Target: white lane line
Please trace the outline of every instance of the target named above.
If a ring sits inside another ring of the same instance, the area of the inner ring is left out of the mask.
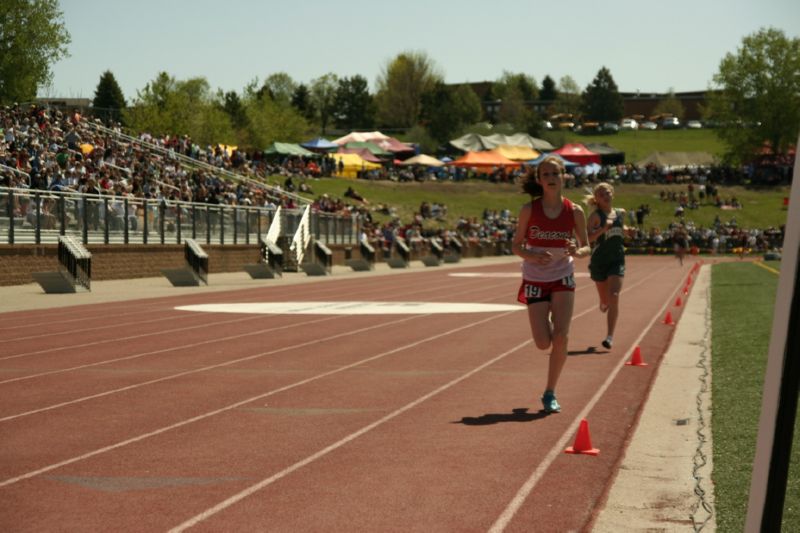
[[[295,471],[317,460],[411,409],[425,401],[443,392],[511,354],[532,343],[530,338],[455,379],[405,405],[357,431],[352,433],[312,455],[253,485],[169,530],[170,533],[178,533],[194,526],[221,511]]]
[[[496,362],[532,343],[530,338],[507,351],[480,365],[472,370],[411,402],[376,421],[347,436],[312,455],[256,483],[212,507],[200,513],[172,529],[169,533],[178,533],[196,525],[201,522],[293,472],[309,464],[352,441],[375,428],[459,383]],[[594,307],[574,315],[573,320],[594,311]],[[630,290],[641,284],[660,271],[646,277],[626,290]],[[565,433],[567,437],[571,434]]]
[[[0,381],[0,385],[10,383],[31,379],[39,377],[100,366],[127,360],[131,360],[150,355],[180,350],[187,348],[231,340],[259,334],[312,324],[332,320],[339,317],[331,317],[322,319],[310,320],[300,323],[289,324],[222,338],[217,338],[192,344],[184,344],[169,347],[147,352],[142,352],[123,357],[95,362],[66,368],[27,375]],[[488,287],[484,286],[466,291],[461,291],[460,294],[467,294],[471,292],[478,292],[486,290],[491,290],[495,287]],[[229,322],[216,322],[214,325],[224,324]],[[101,396],[106,394],[92,396],[95,397]],[[232,320],[231,322],[237,322],[237,320]]]
[[[311,377],[229,405],[131,438],[93,451],[40,468],[0,482],[0,487],[4,487],[58,468],[114,450],[149,438],[237,408],[262,399],[321,379],[401,351],[416,347],[423,344],[479,325],[493,320],[501,319],[513,313],[509,312],[491,316],[402,346],[391,349],[350,364]],[[411,320],[413,318],[406,318],[397,321]]]
[[[131,340],[196,329],[205,328],[210,324],[199,325],[180,328],[118,338],[110,339],[75,345],[67,345],[31,352],[20,353],[7,356],[0,357],[0,361],[67,350],[74,348],[83,348],[126,340]],[[219,322],[214,322],[215,327],[217,325],[235,323],[251,320],[264,319],[258,315],[253,317],[240,318]],[[416,294],[429,292],[441,289],[441,282],[433,286],[413,291],[404,291],[404,294]],[[368,292],[367,294],[374,292],[385,294],[389,288],[385,286],[380,289]],[[474,289],[460,293],[473,292],[478,289]],[[0,380],[0,384],[5,383]]]
[[[620,360],[604,382],[584,407],[575,417],[566,430],[546,455],[544,459],[521,487],[489,530],[490,533],[498,533],[503,532],[522,505],[556,458],[560,456],[575,432],[581,420],[586,417],[606,391],[619,372],[625,365],[628,356],[644,337],[653,325],[670,305],[672,301],[671,295],[664,304],[648,323]],[[682,276],[677,286],[679,289],[683,281]]]

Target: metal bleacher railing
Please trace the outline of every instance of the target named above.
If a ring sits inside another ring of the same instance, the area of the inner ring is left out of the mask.
[[[253,178],[230,171],[190,157],[175,151],[120,132],[92,121],[86,121],[86,125],[100,133],[126,143],[131,143],[172,160],[176,160],[185,166],[202,169],[230,181],[246,183],[264,190],[275,198],[285,197],[290,198],[301,207],[312,202],[303,197],[271,186]]]
[[[7,244],[42,244],[58,242],[59,236],[71,235],[83,244],[182,244],[187,237],[206,244],[257,244],[263,239],[275,214],[275,209],[268,207],[225,205],[147,199],[138,197],[107,194],[95,195],[72,192],[0,187],[0,239]],[[358,218],[312,211],[310,226],[312,237],[327,244],[357,244],[360,231]],[[293,236],[302,215],[302,209],[281,209],[282,236]]]

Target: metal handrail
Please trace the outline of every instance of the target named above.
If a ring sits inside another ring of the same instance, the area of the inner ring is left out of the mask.
[[[59,236],[73,235],[84,244],[95,243],[112,244],[184,242],[188,238],[202,240],[207,244],[254,244],[263,239],[276,212],[275,207],[214,204],[162,199],[147,199],[128,195],[94,194],[63,191],[0,187],[0,241],[9,244],[55,242]],[[311,232],[313,237],[327,244],[354,244],[360,233],[359,218],[312,211]],[[303,209],[281,209],[281,236],[292,236],[299,223]],[[21,216],[17,211],[25,208]]]
[[[142,146],[166,156],[174,158],[190,166],[199,167],[219,175],[225,176],[236,181],[249,183],[271,192],[277,197],[285,196],[290,198],[301,205],[311,204],[311,201],[303,197],[271,186],[249,177],[234,173],[230,171],[187,156],[178,152],[142,140],[93,122],[89,121],[85,123],[105,134],[117,136],[129,142]]]

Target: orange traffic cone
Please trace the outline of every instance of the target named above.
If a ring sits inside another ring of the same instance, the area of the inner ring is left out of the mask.
[[[599,449],[593,448],[592,445],[589,433],[588,423],[586,419],[582,419],[573,446],[566,448],[565,453],[576,454],[586,454],[595,456],[599,454]]]
[[[674,322],[670,311],[667,311],[666,315],[664,319],[663,323],[667,325],[674,325]]]
[[[625,365],[634,366],[648,366],[648,364],[643,362],[641,355],[641,351],[639,346],[636,346],[632,354],[630,361],[626,362]]]
[[[682,302],[680,296],[678,296],[675,302],[675,306],[679,306],[678,307],[682,305]]]

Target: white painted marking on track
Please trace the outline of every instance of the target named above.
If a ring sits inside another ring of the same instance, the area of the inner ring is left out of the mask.
[[[455,272],[447,274],[453,277],[476,278],[516,278],[521,279],[521,274],[518,272]],[[588,278],[590,273],[583,272],[574,272],[574,278]]]
[[[176,310],[200,312],[221,313],[282,314],[345,315],[417,314],[449,314],[472,313],[492,313],[525,310],[523,305],[473,303],[417,302],[331,301],[327,302],[314,301],[310,302],[275,302],[203,304],[175,307]]]

